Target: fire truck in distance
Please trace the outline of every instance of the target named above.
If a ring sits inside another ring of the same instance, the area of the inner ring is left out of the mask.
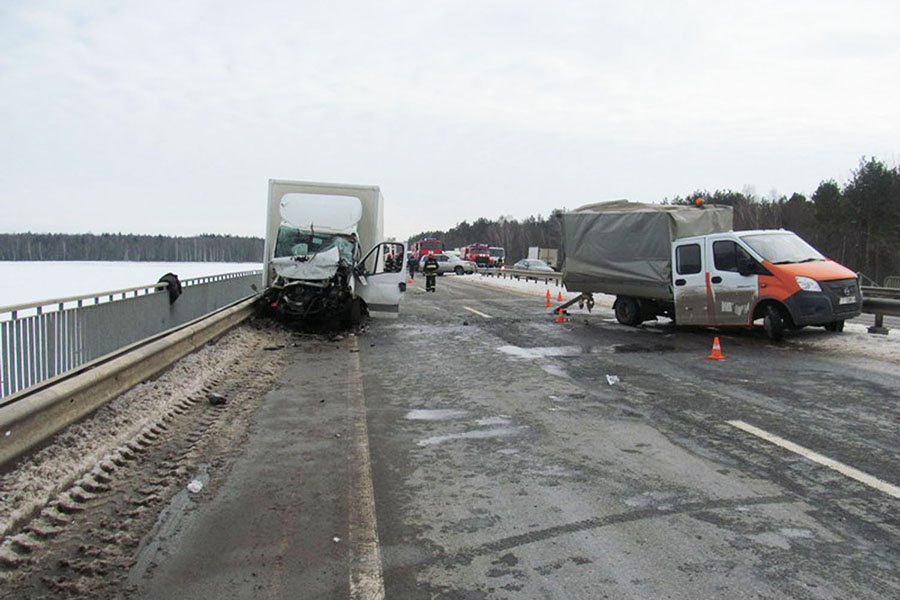
[[[477,243],[466,246],[461,249],[462,259],[474,262],[480,267],[488,267],[492,264],[489,246],[486,244]]]
[[[443,254],[444,246],[441,240],[430,238],[424,238],[415,242],[410,245],[410,254],[414,257],[417,262],[424,256],[431,254]]]

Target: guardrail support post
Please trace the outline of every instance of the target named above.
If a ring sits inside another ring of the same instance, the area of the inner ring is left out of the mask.
[[[883,313],[875,313],[875,321],[873,326],[869,327],[867,331],[872,334],[888,335],[889,330],[883,326]]]

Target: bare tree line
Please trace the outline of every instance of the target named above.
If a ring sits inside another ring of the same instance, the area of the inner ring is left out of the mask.
[[[58,234],[14,233],[0,235],[0,260],[11,261],[148,261],[171,262],[263,262],[264,243],[261,238],[206,234],[192,237],[179,237],[124,234]]]

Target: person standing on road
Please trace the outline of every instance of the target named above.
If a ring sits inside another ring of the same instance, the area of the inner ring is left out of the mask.
[[[416,271],[417,261],[414,255],[410,252],[407,262],[407,267],[409,274],[409,279],[412,280]]]
[[[422,269],[426,276],[426,291],[435,292],[436,286],[436,275],[439,268],[438,263],[433,254],[429,254],[424,263]]]

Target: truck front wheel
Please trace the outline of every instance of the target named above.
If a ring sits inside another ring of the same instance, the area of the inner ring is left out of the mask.
[[[642,321],[641,309],[639,301],[635,298],[622,296],[624,297],[617,297],[613,308],[618,322],[624,325],[633,326],[639,325]]]
[[[785,328],[785,319],[783,313],[780,308],[774,305],[770,305],[766,307],[763,319],[763,325],[767,336],[770,340],[775,341],[782,339]]]

